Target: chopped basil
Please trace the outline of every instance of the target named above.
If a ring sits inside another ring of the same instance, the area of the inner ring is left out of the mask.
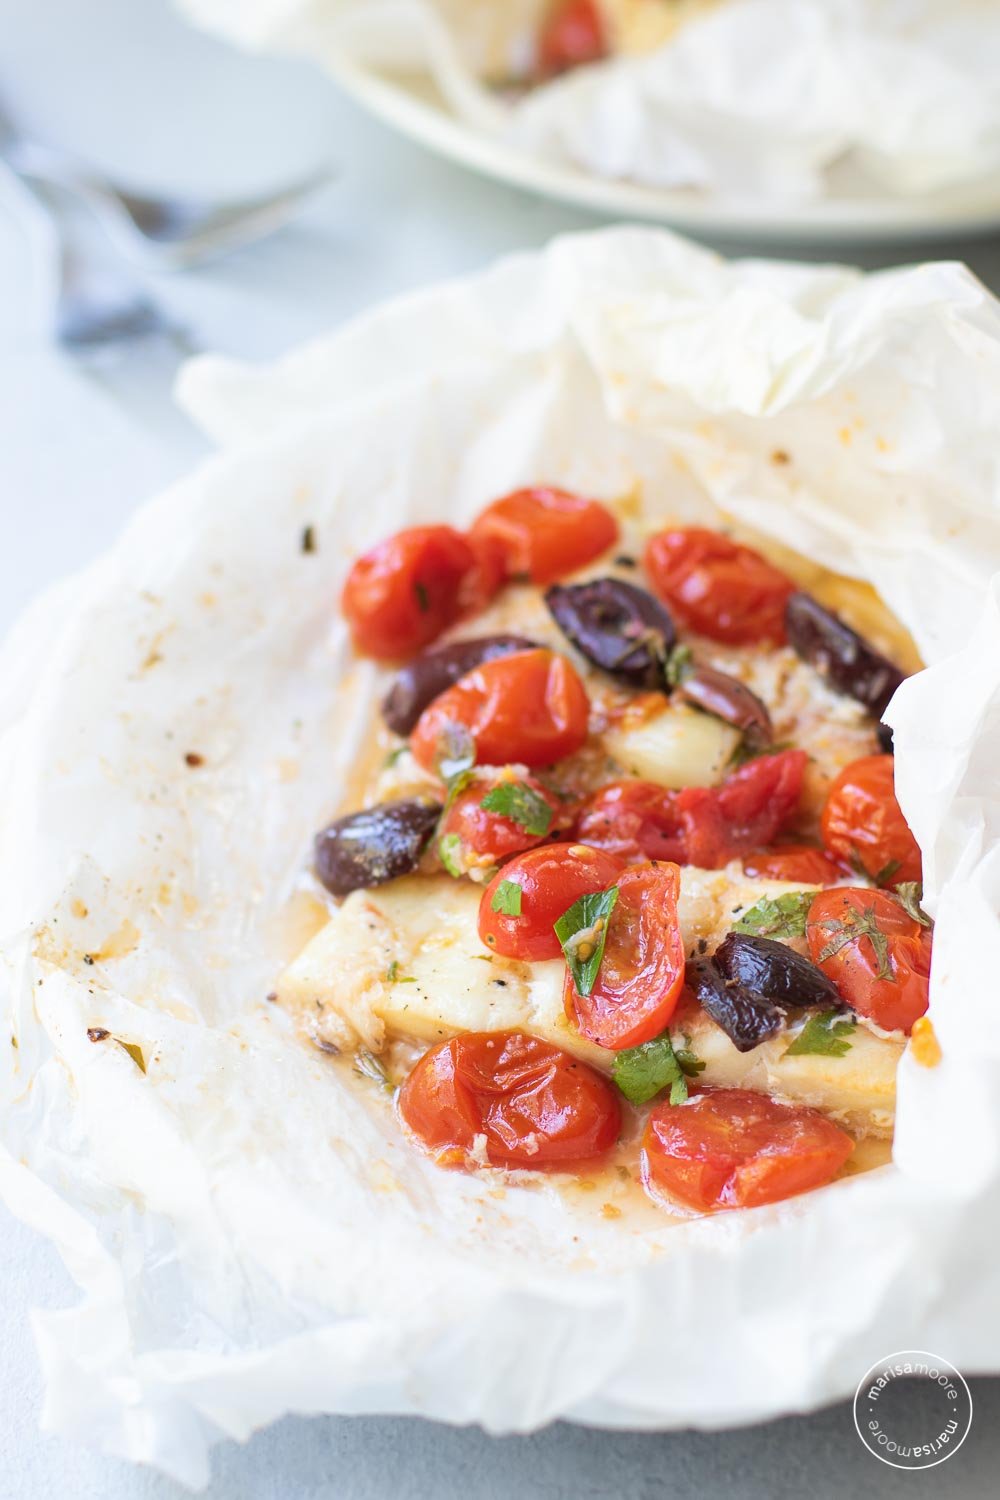
[[[930,918],[923,910],[920,904],[922,893],[920,882],[903,882],[895,887],[895,895],[906,912],[921,925],[929,928],[932,924]]]
[[[613,886],[607,890],[582,896],[554,923],[554,930],[559,940],[578,993],[584,997],[592,992],[603,956],[610,917],[618,898],[618,886]]]
[[[520,916],[522,908],[522,887],[516,882],[504,879],[500,882],[495,891],[491,900],[491,908],[493,912],[509,916]]]
[[[552,810],[544,798],[523,782],[503,782],[489,790],[480,803],[483,809],[507,818],[519,825],[527,833],[534,836],[543,836],[548,833],[552,820]]]
[[[665,1031],[662,1035],[648,1042],[616,1053],[613,1064],[612,1072],[615,1083],[627,1099],[634,1104],[646,1103],[669,1086],[671,1104],[682,1104],[687,1098],[686,1076],[695,1076],[706,1067],[689,1049],[687,1045],[680,1049],[674,1048],[669,1031]]]
[[[459,835],[453,833],[442,836],[438,842],[438,854],[447,872],[454,878],[461,878],[465,873],[459,857],[461,842]]]
[[[784,1055],[823,1055],[838,1057],[846,1055],[851,1046],[850,1038],[858,1025],[856,1019],[845,1015],[841,1010],[831,1009],[808,1019],[802,1030],[786,1049]]]
[[[805,936],[808,913],[817,892],[811,890],[798,892],[787,892],[773,899],[765,897],[743,914],[734,925],[734,931],[778,940]]]

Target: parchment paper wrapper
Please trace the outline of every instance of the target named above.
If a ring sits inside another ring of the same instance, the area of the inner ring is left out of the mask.
[[[505,102],[479,80],[525,73],[545,0],[208,0],[179,0],[193,20],[245,46],[309,54],[335,68],[344,57],[393,68],[430,71],[453,110],[477,129],[543,156],[607,178],[623,178],[663,188],[696,187],[731,202],[896,195],[905,197],[974,188],[986,191],[1000,164],[1000,4],[995,0],[725,0],[696,14],[652,53],[611,58]]]
[[[721,1426],[809,1408],[849,1393],[872,1360],[899,1347],[930,1348],[970,1372],[999,1368],[1000,1060],[996,975],[1000,970],[1000,477],[995,415],[1000,405],[1000,317],[997,305],[962,267],[937,265],[877,276],[765,263],[727,264],[667,234],[622,230],[574,239],[387,308],[263,370],[202,358],[182,378],[182,400],[228,451],[142,510],[111,555],[33,614],[0,661],[0,723],[18,713],[3,742],[0,949],[13,1046],[2,1047],[0,1190],[12,1208],[57,1243],[82,1292],[77,1306],[37,1317],[49,1426],[203,1484],[209,1443],[295,1412],[413,1412],[499,1431],[534,1428],[559,1416],[617,1427]],[[683,1223],[613,1220],[557,1194],[434,1169],[400,1138],[389,1115],[297,1039],[267,996],[280,965],[287,898],[352,760],[378,681],[373,667],[350,660],[336,608],[339,581],[355,550],[413,519],[464,518],[503,490],[541,479],[609,497],[640,483],[651,514],[713,519],[717,505],[822,561],[875,583],[915,636],[931,668],[906,684],[892,705],[900,801],[924,848],[928,906],[938,919],[931,1010],[945,1058],[933,1071],[902,1059],[894,1164],[774,1208]],[[121,1046],[87,1039],[96,1026],[142,1050],[145,1074]],[[300,548],[308,524],[319,550]]]

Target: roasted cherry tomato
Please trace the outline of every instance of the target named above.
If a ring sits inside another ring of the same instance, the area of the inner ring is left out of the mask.
[[[786,637],[784,614],[786,600],[795,589],[793,581],[754,550],[713,531],[701,527],[663,531],[650,538],[645,555],[645,566],[656,591],[689,628],[717,641],[733,644],[784,644]]]
[[[565,806],[535,778],[512,771],[507,773],[478,775],[452,799],[443,816],[438,831],[437,846],[440,857],[451,874],[456,876],[488,870],[515,854],[536,847],[559,828]]]
[[[574,67],[594,62],[607,55],[607,44],[600,14],[595,0],[558,0],[541,33],[538,46],[538,60],[540,73],[550,76]]]
[[[763,1094],[743,1089],[718,1089],[698,1094],[683,1105],[659,1104],[650,1114],[642,1139],[642,1174],[645,1187],[652,1197],[672,1199],[698,1211],[752,1207],[776,1202],[829,1183],[850,1156],[855,1144],[849,1135],[813,1108],[780,1103]]]
[[[562,951],[552,926],[582,895],[597,893],[614,884],[623,864],[613,856],[581,844],[554,844],[519,855],[507,863],[484,891],[480,906],[478,928],[480,939],[494,951],[506,957],[533,961],[559,957]],[[510,912],[511,904],[519,909]],[[508,911],[494,909],[506,906]]]
[[[807,923],[807,936],[811,958],[836,985],[846,1004],[885,1030],[900,1030],[909,1033],[915,1020],[927,1012],[932,941],[930,928],[912,916],[891,893],[865,888],[842,887],[819,892],[810,908]]]
[[[409,1074],[399,1093],[399,1112],[406,1126],[442,1165],[548,1169],[599,1158],[615,1144],[620,1130],[620,1107],[614,1088],[592,1068],[532,1035],[511,1031],[492,1033],[469,1033],[432,1047]],[[480,1158],[485,1141],[485,1162]]]
[[[747,877],[792,882],[805,885],[828,885],[843,879],[847,872],[841,863],[825,850],[811,846],[790,844],[769,850],[759,850],[743,857],[743,870]]]
[[[676,793],[656,783],[639,780],[624,780],[607,784],[585,800],[578,809],[573,835],[582,842],[601,848],[631,862],[660,859],[684,863],[686,859],[683,824],[676,810]]]
[[[459,617],[484,607],[503,581],[496,552],[445,525],[415,527],[400,532],[375,546],[356,560],[343,587],[342,606],[357,651],[380,659],[391,660],[417,653]]]
[[[452,755],[457,737],[471,737],[477,763],[496,765],[521,763],[532,767],[551,764],[580,750],[588,734],[589,700],[577,672],[566,658],[543,648],[516,653],[481,664],[431,702],[420,717],[409,741],[417,762],[432,770],[441,763],[442,754]]]
[[[730,775],[721,785],[711,788],[686,788],[677,793],[676,808],[683,825],[687,862],[702,868],[720,868],[731,859],[771,842],[795,815],[800,801],[807,756],[803,750],[787,750],[753,759]]]
[[[903,816],[894,793],[894,758],[890,755],[872,755],[854,761],[841,772],[830,788],[821,819],[822,840],[832,853],[853,866],[859,864],[871,878],[892,883],[921,881],[921,856],[919,847]]]
[[[617,540],[618,525],[610,511],[602,503],[552,488],[535,488],[516,491],[488,505],[471,527],[471,537],[499,547],[505,557],[507,577],[528,579],[537,584],[547,584],[587,564],[606,550]]]
[[[608,921],[605,950],[591,995],[579,995],[571,975],[567,973],[564,1000],[566,1011],[584,1037],[614,1051],[635,1046],[662,1034],[675,1009],[684,986],[685,956],[677,909],[681,873],[675,863],[655,863],[631,867],[617,878],[618,898]]]

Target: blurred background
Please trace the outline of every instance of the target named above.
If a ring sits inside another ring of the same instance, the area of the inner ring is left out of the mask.
[[[263,361],[395,294],[483,266],[498,256],[611,220],[608,215],[526,192],[455,164],[379,121],[309,63],[246,55],[187,26],[167,0],[0,0],[0,493],[5,523],[0,559],[0,631],[6,630],[38,591],[102,552],[138,504],[199,461],[207,445],[170,403],[177,366],[190,352],[209,349]],[[557,1428],[536,1437],[500,1440],[397,1420],[287,1422],[242,1449],[219,1452],[212,1496],[505,1496],[632,1495],[832,1496],[862,1488],[886,1496],[940,1493],[942,1470],[899,1474],[872,1460],[859,1445],[847,1407],[725,1435],[613,1436]],[[36,1433],[42,1392],[26,1309],[72,1301],[73,1288],[53,1252],[0,1209],[0,1252],[9,1309],[0,1331],[0,1491],[13,1497],[169,1497],[182,1492],[169,1482]],[[181,271],[143,262],[112,239],[75,192],[27,185],[30,149],[60,148],[143,197],[228,202],[269,196],[306,181],[313,186],[281,230]],[[1000,290],[1000,240],[983,233],[973,241],[800,248],[797,255],[874,267],[939,255],[967,260],[987,284]],[[946,1471],[950,1494],[971,1497],[993,1493],[1000,1450],[1000,1382],[977,1381],[972,1435]],[[120,338],[94,337],[64,305],[68,291],[85,292],[90,310],[123,323]],[[759,234],[752,246],[731,239],[716,247],[729,254],[769,248]]]

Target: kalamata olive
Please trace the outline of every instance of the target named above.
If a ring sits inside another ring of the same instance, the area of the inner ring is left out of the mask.
[[[516,634],[498,634],[490,636],[458,641],[422,652],[399,671],[382,705],[382,713],[388,727],[399,735],[405,736],[409,734],[427,705],[466,674],[485,662],[516,652],[533,648],[537,643]]]
[[[773,742],[773,730],[769,713],[763,702],[744,684],[737,679],[710,666],[695,663],[680,672],[677,687],[677,693],[687,701],[740,730],[747,748],[756,752],[764,749]]]
[[[778,1032],[784,1024],[784,1013],[764,997],[752,994],[739,983],[728,982],[710,958],[700,958],[687,962],[686,980],[704,1010],[728,1036],[739,1052],[747,1052]]]
[[[842,620],[807,593],[795,592],[789,598],[786,605],[785,618],[789,642],[800,657],[814,667],[835,691],[852,697],[870,711],[876,718],[880,718],[905,674]]]
[[[837,988],[825,974],[806,957],[781,942],[748,934],[730,932],[713,955],[713,962],[727,983],[736,983],[749,992],[782,1007],[839,1006],[842,1002]]]
[[[319,880],[334,896],[345,896],[354,890],[372,887],[410,872],[416,867],[435,829],[442,810],[440,803],[428,800],[408,800],[382,804],[340,818],[316,835],[314,843],[314,867]]]
[[[876,735],[880,748],[882,752],[890,755],[894,753],[894,742],[892,729],[888,724],[881,723],[876,726]]]
[[[554,585],[545,592],[546,605],[561,630],[589,661],[634,688],[661,689],[665,682],[665,663],[676,637],[673,621],[665,607],[648,592],[617,578],[603,577],[572,585]]]

